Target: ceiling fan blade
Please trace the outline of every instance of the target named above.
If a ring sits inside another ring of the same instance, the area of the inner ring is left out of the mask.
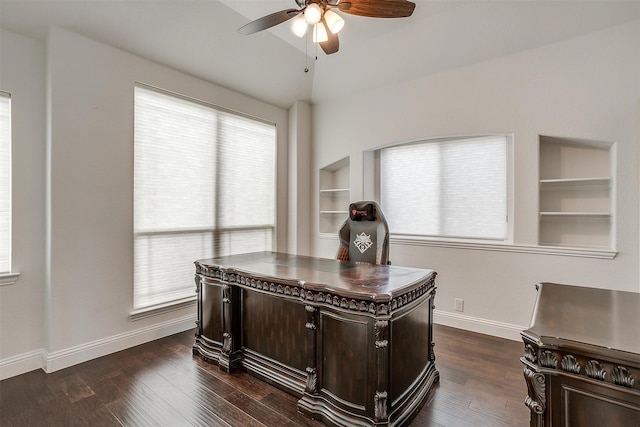
[[[361,16],[380,18],[399,18],[411,16],[416,6],[413,2],[405,0],[345,0],[345,3],[350,3],[350,7],[339,8],[341,11],[350,14]],[[340,3],[338,3],[338,7],[340,7]]]
[[[302,11],[297,9],[288,9],[270,14],[250,22],[237,30],[242,34],[248,35],[267,29],[284,22],[298,15]]]
[[[328,39],[326,42],[321,42],[319,43],[323,51],[328,55],[338,52],[339,48],[339,42],[338,35],[331,32],[328,27],[326,23],[323,18],[323,24],[324,24]]]

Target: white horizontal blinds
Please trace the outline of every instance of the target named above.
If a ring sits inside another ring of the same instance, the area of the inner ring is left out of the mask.
[[[0,273],[8,273],[11,269],[11,98],[9,94],[4,92],[0,92]]]
[[[224,207],[218,211],[219,226],[223,228],[274,225],[275,199],[275,176],[274,172],[275,158],[275,127],[248,118],[227,113],[220,113],[220,124],[218,128],[219,150],[216,166],[220,184],[217,189],[217,203]],[[270,145],[264,141],[271,141]]]
[[[135,86],[135,171],[134,308],[138,309],[194,296],[193,262],[198,259],[245,252],[271,250],[275,223],[274,215],[275,171],[275,126],[257,120],[219,110],[198,102],[141,86]]]
[[[226,112],[219,112],[219,125],[217,129],[218,153],[216,163],[217,185],[215,191],[215,201],[217,209],[217,220],[216,231],[213,243],[213,253],[219,255],[227,255],[268,250],[272,250],[275,219],[275,147],[276,133],[275,126],[245,117]]]
[[[507,138],[502,136],[441,140],[402,145],[382,149],[380,155],[380,176],[381,206],[389,223],[391,233],[410,235],[505,240],[507,236]]]
[[[213,193],[216,183],[216,146],[215,142],[217,123],[215,111],[210,108],[190,101],[142,87],[135,87],[135,126],[134,130],[135,146],[134,180],[135,202],[135,232],[151,232],[174,231],[198,228],[215,228],[215,214]]]

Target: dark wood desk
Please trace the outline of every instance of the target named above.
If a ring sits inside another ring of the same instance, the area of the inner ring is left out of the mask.
[[[524,402],[531,409],[531,426],[618,426],[640,427],[640,294],[634,293],[547,283],[537,285],[538,295],[530,328],[522,332],[526,352],[520,361],[525,365],[524,374],[528,389],[528,396]]]
[[[193,351],[228,372],[241,368],[299,397],[298,408],[304,414],[336,426],[396,426],[408,424],[420,408],[433,384],[439,380],[439,374],[435,368],[432,337],[432,323],[436,273],[430,270],[339,261],[275,253],[256,253],[196,261],[196,281],[198,297],[198,323]]]

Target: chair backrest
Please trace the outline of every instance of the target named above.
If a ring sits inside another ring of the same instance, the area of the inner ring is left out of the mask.
[[[389,231],[387,222],[378,204],[372,201],[360,201],[349,204],[349,216],[342,225],[339,231],[340,244],[336,259],[379,264],[389,264],[388,248],[389,244]]]

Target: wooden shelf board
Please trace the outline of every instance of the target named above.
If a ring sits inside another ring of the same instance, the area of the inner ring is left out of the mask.
[[[350,192],[350,189],[348,188],[341,188],[337,189],[324,189],[320,190],[320,193],[342,193],[342,192],[346,193]]]
[[[613,215],[609,212],[558,212],[552,211],[554,212],[540,212],[540,216],[560,216],[567,217],[565,216],[587,217],[610,217]]]
[[[612,179],[612,177],[588,177],[584,178],[563,178],[545,179],[541,179],[540,182],[545,184],[547,183],[551,184],[556,183],[574,183],[605,182],[610,182]]]

